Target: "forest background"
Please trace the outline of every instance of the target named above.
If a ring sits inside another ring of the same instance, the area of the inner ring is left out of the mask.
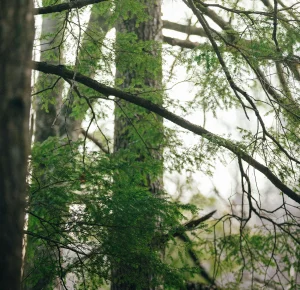
[[[1,81],[1,170],[0,221],[4,234],[1,238],[1,285],[9,289],[297,289],[299,282],[299,79],[299,3],[295,1],[205,1],[111,1],[81,0],[69,2],[44,1],[32,9],[32,3],[14,1],[1,4],[0,20],[4,23],[0,31],[2,76]],[[36,18],[36,31],[33,51],[34,63],[30,62],[33,31],[31,12]],[[28,71],[33,66],[31,98]],[[181,18],[175,22],[172,14]]]

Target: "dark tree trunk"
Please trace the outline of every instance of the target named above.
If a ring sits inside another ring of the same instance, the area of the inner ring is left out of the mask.
[[[0,285],[1,289],[12,290],[20,289],[20,282],[22,262],[22,248],[26,186],[27,160],[29,149],[29,118],[31,86],[31,62],[34,30],[33,21],[33,4],[31,0],[0,1],[0,119],[0,232]]]
[[[145,5],[145,13],[150,17],[146,21],[140,22],[134,17],[129,16],[129,20],[121,20],[116,26],[117,38],[116,65],[117,69],[116,79],[123,79],[123,83],[120,87],[124,89],[130,88],[133,92],[136,90],[144,90],[159,91],[162,87],[162,83],[161,52],[160,52],[162,37],[161,2],[154,0],[147,1],[141,0],[140,2]],[[137,155],[137,162],[143,163],[146,158],[152,158],[160,163],[161,171],[155,176],[151,176],[146,173],[140,182],[144,187],[148,188],[151,193],[159,197],[162,187],[162,150],[163,130],[162,119],[155,117],[147,112],[138,110],[133,106],[120,99],[116,100],[115,113],[114,151],[117,152],[123,149],[129,149]],[[144,258],[137,253],[134,253],[135,261],[134,259],[135,266],[132,265],[130,254],[128,255],[129,260],[123,259],[122,262],[112,262],[112,280],[111,289],[116,290],[153,289],[151,282],[153,275]],[[131,52],[130,47],[123,48],[121,42],[122,34],[127,34],[132,32],[137,38],[136,43],[143,43],[149,41],[154,41],[149,46],[142,51],[142,55],[134,55],[138,52]],[[135,68],[127,67],[128,63],[124,65],[124,59],[147,56],[147,53],[156,68],[155,72],[147,68],[143,69],[145,63],[137,64]],[[158,92],[154,101],[159,104],[162,104],[162,96]],[[133,85],[133,81],[140,78],[140,73],[144,77],[138,85]],[[144,221],[147,225],[147,219],[152,219],[156,217],[147,216]],[[114,239],[118,239],[118,228],[115,234]],[[137,230],[128,228],[127,231],[135,231]],[[132,234],[134,236],[140,234],[137,232]]]

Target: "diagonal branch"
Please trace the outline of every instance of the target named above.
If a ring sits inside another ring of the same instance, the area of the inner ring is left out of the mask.
[[[65,3],[54,5],[43,7],[35,8],[34,10],[34,14],[37,15],[47,14],[65,11],[65,10],[69,10],[75,8],[82,8],[82,7],[97,3],[104,2],[108,1],[106,0],[79,0],[75,1],[72,1]]]
[[[94,144],[98,146],[104,153],[109,154],[109,151],[106,147],[105,149],[104,143],[103,145],[100,141],[87,131],[82,128],[81,129],[81,133],[93,142],[94,142]]]
[[[68,69],[64,66],[60,65],[57,66],[48,64],[43,62],[33,62],[34,69],[45,73],[52,74],[68,79],[72,79],[104,95],[108,98],[110,96],[114,96],[149,110],[178,125],[202,137],[215,144],[227,149],[240,158],[259,171],[265,176],[280,190],[294,201],[300,204],[300,195],[298,194],[281,181],[270,169],[256,160],[245,151],[240,145],[236,143],[214,134],[200,126],[194,124],[158,105],[135,94],[128,93],[121,90],[110,87],[96,81],[79,73],[74,76],[74,71]]]
[[[197,256],[195,251],[190,247],[189,247],[187,252],[194,263],[199,269],[199,275],[207,281],[212,286],[216,286],[214,279],[211,277],[202,265]],[[191,241],[189,237],[185,234],[183,233],[178,236],[180,240],[181,240],[186,243],[191,243]],[[215,289],[217,288],[212,288]]]
[[[183,40],[175,38],[164,36],[163,37],[163,41],[167,43],[172,46],[178,46],[182,48],[194,49],[195,48],[199,46],[199,43],[197,42],[193,42],[189,40]]]
[[[206,221],[212,217],[216,212],[216,210],[213,211],[195,220],[192,220],[186,223],[184,226],[187,230],[195,229],[198,225]]]

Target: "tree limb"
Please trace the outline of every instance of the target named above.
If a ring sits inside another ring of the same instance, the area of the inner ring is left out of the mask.
[[[76,0],[78,1],[73,1],[65,3],[43,7],[35,8],[34,10],[34,14],[37,15],[47,14],[65,11],[65,10],[69,10],[75,8],[81,8],[85,6],[93,4],[102,2],[106,2],[108,0]]]
[[[189,40],[183,40],[175,38],[167,37],[168,36],[163,36],[163,41],[171,45],[172,46],[178,46],[184,48],[193,49],[199,46],[199,43],[197,42],[193,42]]]
[[[91,134],[87,132],[87,131],[82,128],[81,129],[81,133],[89,139],[99,147],[104,153],[109,154],[109,152],[101,142]]]
[[[45,73],[57,75],[67,79],[73,79],[78,82],[87,86],[104,95],[108,98],[110,96],[114,96],[144,108],[155,113],[172,122],[202,137],[215,144],[227,149],[259,171],[265,176],[279,189],[291,199],[300,204],[300,195],[298,194],[286,185],[266,166],[260,163],[247,153],[240,145],[236,143],[214,134],[202,127],[194,124],[158,105],[135,94],[128,93],[118,89],[107,86],[81,74],[68,69],[62,65],[55,66],[44,62],[37,62],[33,62],[34,69]]]
[[[199,225],[199,224],[204,222],[206,221],[213,216],[214,213],[216,213],[216,210],[213,211],[195,220],[192,220],[186,223],[184,226],[187,230],[193,229]]]
[[[213,278],[211,277],[210,276],[200,262],[197,256],[195,251],[190,247],[187,251],[190,257],[193,261],[195,265],[199,268],[199,275],[203,278],[213,286],[217,286],[216,285]],[[180,240],[181,240],[186,243],[191,243],[191,241],[189,237],[184,233],[178,236]]]
[[[174,30],[183,33],[185,33],[189,35],[195,35],[203,37],[207,37],[207,36],[203,28],[201,28],[193,26],[181,24],[165,20],[163,20],[163,28],[166,29]]]

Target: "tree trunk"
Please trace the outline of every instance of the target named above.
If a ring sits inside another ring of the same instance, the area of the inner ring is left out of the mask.
[[[43,142],[50,137],[59,137],[59,118],[61,118],[59,111],[62,103],[63,81],[54,76],[39,74],[35,90],[38,94],[34,105],[36,114],[34,138],[35,136],[35,142]],[[55,256],[57,249],[51,250],[36,237],[27,236],[23,278],[22,285],[22,289],[26,290],[37,289],[42,289],[40,285],[49,284],[55,279]],[[58,34],[53,44],[53,35],[56,35],[58,29],[62,24],[62,19],[51,15],[47,15],[43,17],[41,36],[41,61],[48,62],[54,64],[59,64],[62,55],[61,54],[62,47],[58,48],[61,34]],[[38,191],[34,196],[29,194],[29,211],[34,213],[36,216],[48,220],[47,212],[41,204],[43,191]],[[28,227],[28,231],[33,232],[39,231],[40,227],[36,220],[36,218],[29,214]],[[43,183],[47,177],[43,176],[39,182]],[[47,109],[43,106],[48,102]],[[37,172],[32,172],[34,178]]]
[[[59,136],[59,118],[61,118],[60,111],[62,104],[63,80],[60,80],[55,76],[39,74],[36,86],[36,90],[37,94],[35,103],[36,119],[35,123],[36,127],[34,135],[35,137],[35,142],[43,142],[50,137]],[[41,49],[41,61],[53,64],[61,64],[62,58],[63,57],[62,50],[63,49],[60,43],[61,33],[57,35],[57,31],[62,27],[63,22],[61,17],[53,17],[53,15],[45,15],[43,18],[41,34],[41,41],[40,45]],[[56,35],[55,42],[53,42],[53,35]],[[48,103],[47,107],[45,109],[45,103]]]
[[[155,0],[147,1],[143,0],[139,2],[145,7],[144,11],[149,18],[145,21],[140,22],[135,16],[130,15],[128,20],[121,20],[116,26],[117,38],[116,65],[117,70],[116,79],[117,85],[120,79],[122,83],[120,87],[124,89],[129,89],[133,92],[137,91],[150,90],[154,96],[153,92],[158,91],[154,100],[157,104],[162,104],[162,97],[160,91],[162,87],[161,47],[162,37],[161,2]],[[159,173],[153,176],[143,171],[140,184],[145,187],[154,195],[159,197],[162,187],[162,150],[163,130],[162,119],[142,110],[117,98],[115,111],[114,151],[119,152],[124,149],[136,153],[136,161],[142,163],[146,163],[146,159],[150,158],[159,165]],[[120,259],[121,261],[112,261],[112,281],[111,290],[138,289],[153,289],[152,285],[153,275],[143,255],[139,255],[137,250]],[[133,42],[133,47],[140,44],[145,45],[139,55],[137,51],[133,48],[123,45],[123,35],[133,34],[137,37]],[[129,226],[126,230],[130,236],[138,236],[141,229]],[[118,240],[122,240],[122,229],[117,228],[112,238]],[[130,60],[135,58],[144,58],[141,63],[137,61],[132,69]],[[147,216],[140,224],[147,223],[151,219],[155,219],[155,216]],[[152,64],[145,68],[145,63],[148,59]],[[122,221],[114,220],[118,224],[122,224]],[[146,93],[144,98],[149,98]],[[134,267],[131,263],[135,263]]]
[[[0,227],[1,231],[0,240],[0,281],[1,289],[14,290],[20,289],[20,283],[22,259],[22,245],[24,221],[24,216],[26,189],[27,160],[29,149],[29,118],[31,86],[31,62],[34,30],[33,21],[33,4],[31,0],[0,1],[0,66],[1,70],[0,79],[0,150],[1,154],[0,165]]]
[[[103,15],[100,10],[101,6],[97,5],[93,5],[90,16],[87,28],[83,38],[77,61],[78,64],[77,71],[84,75],[94,78],[97,67],[96,65],[101,58],[101,50],[103,41],[110,28],[107,23],[107,15]],[[68,101],[63,106],[61,111],[60,126],[59,133],[60,131],[60,136],[66,136],[73,141],[77,141],[81,132],[81,127],[82,121],[88,107],[86,103],[82,107],[82,117],[75,118],[72,114],[73,107],[78,100],[78,96],[70,89],[68,93]],[[85,96],[94,95],[94,91],[82,85],[76,84],[79,88],[80,93]]]
[[[40,74],[37,83],[36,87],[37,97],[35,109],[36,113],[36,119],[35,142],[44,142],[50,137],[66,137],[70,140],[77,141],[81,132],[82,118],[75,118],[71,115],[75,100],[74,92],[68,91],[68,100],[63,103],[63,80],[59,80],[55,76]],[[57,260],[58,252],[56,245],[50,245],[35,237],[28,236],[24,266],[23,285],[23,290],[41,289],[54,282],[57,272],[58,264]],[[92,9],[87,31],[90,33],[84,35],[82,46],[78,58],[78,71],[82,73],[93,77],[96,69],[95,65],[90,64],[91,60],[95,63],[99,60],[101,53],[101,44],[108,30],[103,15],[99,15],[99,9],[95,4]],[[57,33],[63,24],[63,18],[51,15],[43,16],[41,39],[41,61],[57,64],[63,59],[62,51],[63,49],[60,37],[61,33],[57,35]],[[39,229],[44,230],[37,221],[37,217],[51,221],[56,220],[58,224],[63,224],[59,217],[62,213],[53,212],[50,208],[44,208],[41,204],[54,204],[43,190],[39,190],[35,195],[30,197],[30,211],[36,215],[34,216],[29,215],[28,232],[38,232]],[[44,106],[45,102],[53,99],[54,103],[49,102],[47,111]],[[47,178],[46,173],[39,182],[42,184]],[[82,86],[81,93],[86,94],[88,90]],[[52,42],[53,35],[56,35],[56,42]],[[97,33],[93,32],[97,25]],[[59,241],[59,231],[56,237]],[[98,30],[102,26],[102,33]],[[35,171],[32,176],[36,176]],[[84,115],[85,111],[81,113]]]

